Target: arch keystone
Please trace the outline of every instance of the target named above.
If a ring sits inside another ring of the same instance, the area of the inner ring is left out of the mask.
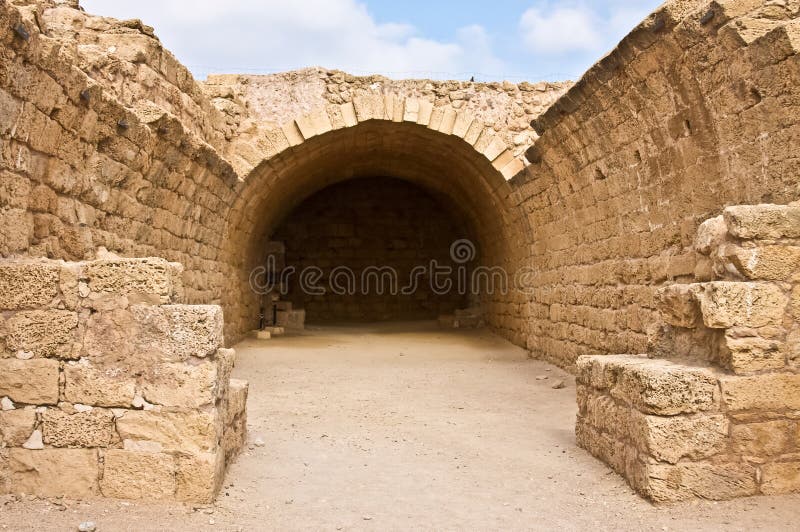
[[[415,123],[418,121],[420,113],[420,103],[418,99],[414,98],[407,98],[404,103],[404,107],[403,120],[409,122]]]

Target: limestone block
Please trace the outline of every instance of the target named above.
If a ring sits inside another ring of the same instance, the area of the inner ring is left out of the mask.
[[[227,392],[230,385],[230,377],[235,364],[235,350],[231,349],[219,349],[216,356],[218,381],[217,390],[217,396],[220,398],[226,395]]]
[[[34,408],[28,408],[4,411],[0,411],[0,447],[4,446],[9,447],[20,447],[26,442],[33,432],[36,421],[36,413]]]
[[[303,136],[306,140],[318,135],[320,135],[330,131],[333,129],[328,115],[326,109],[318,109],[306,115],[299,117],[296,121],[298,127]]]
[[[697,295],[701,289],[701,285],[695,284],[676,284],[659,289],[656,293],[656,305],[666,323],[676,327],[687,328],[694,328],[702,323],[702,316]]]
[[[792,493],[800,491],[800,462],[794,461],[789,462],[777,462],[766,464],[762,467],[762,476],[761,493],[768,495],[773,495],[787,493]]]
[[[383,119],[385,114],[385,104],[383,96],[376,94],[367,94],[354,97],[353,104],[358,122],[374,119]]]
[[[725,256],[743,276],[755,280],[787,280],[800,273],[800,246],[773,245],[750,248],[743,248],[735,246],[726,246],[725,251]]]
[[[787,308],[788,298],[776,285],[762,283],[735,282],[712,282],[703,284],[704,290],[699,296],[704,322],[707,327],[714,328],[728,328],[736,326],[759,327],[770,325],[780,325]]]
[[[115,296],[130,296],[134,302],[138,296],[144,301],[156,304],[170,302],[175,290],[173,281],[176,269],[183,268],[175,263],[171,264],[161,258],[127,259],[117,259],[90,261],[83,266],[83,276],[88,279],[88,285],[93,297],[111,294]]]
[[[173,498],[176,490],[175,459],[171,455],[160,453],[133,451],[121,449],[111,449],[105,452],[103,478],[100,484],[102,494],[106,497],[129,499],[145,499],[156,500]]]
[[[800,284],[793,287],[791,295],[791,304],[790,306],[792,315],[796,321],[800,321]]]
[[[744,410],[771,410],[800,409],[800,374],[773,373],[751,376],[725,376],[720,378],[722,393],[722,400],[729,410],[735,411]]]
[[[214,354],[223,344],[223,315],[220,307],[213,305],[164,305],[159,307],[136,305],[130,308],[134,318],[140,327],[136,340],[137,350],[161,356],[165,360],[184,361],[191,357],[205,357]]]
[[[420,107],[420,103],[418,99],[414,98],[407,98],[404,102],[403,116],[403,120],[414,123],[418,121],[419,117]]]
[[[176,499],[181,501],[203,503],[212,503],[218,492],[224,479],[225,465],[225,458],[221,448],[215,453],[205,453],[193,455],[181,455],[177,456],[176,473]]]
[[[10,493],[11,487],[9,451],[4,448],[0,448],[0,495],[2,495]]]
[[[78,316],[75,312],[51,309],[45,310],[22,311],[13,315],[6,323],[7,330],[6,341],[8,350],[31,352],[38,357],[55,357],[69,359],[79,357],[79,347],[76,343],[76,337],[78,322]]]
[[[794,426],[790,422],[783,420],[776,420],[758,423],[737,424],[732,426],[731,433],[734,452],[748,456],[761,457],[789,452],[789,446],[792,439]]]
[[[73,499],[90,498],[99,494],[98,485],[99,470],[97,449],[54,449],[32,450],[14,448],[9,451],[11,478],[11,488],[14,493],[23,493],[46,497],[65,497]]]
[[[715,250],[726,240],[727,236],[728,230],[724,217],[721,215],[705,221],[698,228],[694,246],[697,251],[705,255],[712,255]]]
[[[81,447],[88,448],[107,447],[114,443],[116,435],[114,429],[114,416],[111,411],[97,408],[89,411],[70,414],[59,409],[49,408],[42,414],[42,427],[44,443],[54,447]]]
[[[22,262],[6,260],[0,262],[0,310],[15,310],[32,309],[48,306],[58,294],[60,266],[52,263]]]
[[[16,403],[36,405],[54,404],[58,403],[59,387],[59,362],[51,359],[33,359],[29,360],[7,359],[0,359],[0,396],[6,396]]]
[[[710,415],[680,416],[665,417],[645,415],[634,418],[632,425],[632,439],[637,443],[637,447],[657,460],[674,464],[683,458],[697,460],[715,455],[725,451],[727,444],[729,422],[723,414]]]
[[[133,442],[151,442],[160,445],[162,450],[166,452],[185,452],[193,454],[207,452],[214,452],[217,446],[221,430],[220,423],[217,413],[215,409],[211,412],[198,411],[184,412],[129,411],[115,421],[120,438],[124,441],[129,440]]]
[[[735,374],[748,374],[761,371],[785,368],[786,356],[782,343],[776,340],[752,336],[737,337],[733,335],[731,330],[727,330],[724,339],[725,357],[728,366]]]
[[[65,384],[64,397],[66,401],[87,405],[106,407],[131,407],[134,398],[136,389],[136,380],[127,375],[125,370],[118,368],[93,366],[84,359],[79,362],[72,362],[65,364],[64,369]]]
[[[237,379],[230,379],[230,383],[227,396],[228,400],[225,415],[225,425],[232,423],[235,418],[246,414],[246,405],[249,389],[249,382]]]
[[[624,367],[611,391],[613,397],[625,401],[644,413],[660,415],[672,415],[709,410],[715,407],[716,403],[717,380],[710,371],[653,359],[646,364]]]
[[[696,497],[713,500],[722,500],[751,495],[757,492],[755,469],[747,463],[728,463],[689,462],[676,464],[647,464],[647,487],[644,493],[656,502],[678,501]]]
[[[724,212],[725,221],[731,234],[736,237],[744,239],[763,239],[796,238],[800,237],[800,206],[761,204],[763,205],[752,205],[734,206],[726,208]]]
[[[188,408],[200,408],[201,406],[214,403],[218,395],[217,366],[215,362],[206,361],[199,364],[177,363],[160,364],[146,371],[142,383],[141,388],[144,399],[150,403],[167,407]]]

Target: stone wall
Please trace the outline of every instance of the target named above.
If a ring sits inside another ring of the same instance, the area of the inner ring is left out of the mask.
[[[695,248],[706,258],[712,280],[700,283],[670,285],[660,290],[657,299],[664,325],[652,336],[650,356],[586,356],[578,359],[578,443],[621,473],[635,489],[658,502],[690,498],[721,499],[758,494],[777,494],[800,490],[800,316],[800,245],[800,206],[759,205],[728,207],[723,216],[702,223]]]
[[[219,490],[227,463],[235,456],[244,441],[247,384],[230,380],[235,353],[223,347],[221,308],[178,304],[182,296],[181,266],[161,259],[128,259],[110,258],[78,263],[25,259],[0,261],[0,466],[0,493],[23,493],[41,496],[80,498],[101,496],[121,498],[210,502]]]
[[[659,321],[654,298],[657,288],[667,282],[709,279],[701,254],[692,248],[693,235],[701,221],[720,214],[726,205],[791,202],[798,198],[800,165],[794,155],[800,133],[800,29],[797,2],[735,1],[670,1],[640,25],[532,125],[543,135],[527,153],[533,164],[514,179],[515,193],[527,215],[532,232],[530,262],[536,271],[536,291],[526,304],[523,332],[534,356],[571,368],[579,355],[646,352],[648,325]]]
[[[333,321],[353,321],[370,322],[397,319],[432,319],[465,306],[468,298],[455,287],[442,294],[434,293],[429,274],[431,260],[454,269],[450,254],[451,245],[459,239],[469,238],[470,227],[453,214],[454,209],[421,189],[400,180],[388,178],[365,178],[348,181],[323,189],[300,204],[275,232],[273,238],[284,243],[286,265],[295,268],[296,274],[291,277],[288,298],[295,308],[305,308],[308,322]],[[326,292],[317,296],[301,289],[299,273],[310,267],[320,268],[323,274],[318,283]],[[364,283],[364,273],[375,268],[389,267],[396,273],[396,285],[373,278]],[[346,290],[337,294],[332,290],[331,271],[343,267],[354,273],[341,278],[345,281],[337,285]],[[426,274],[417,279],[418,289],[408,294],[399,293],[412,279],[412,269],[424,267]],[[355,285],[348,288],[349,278],[355,280]]]

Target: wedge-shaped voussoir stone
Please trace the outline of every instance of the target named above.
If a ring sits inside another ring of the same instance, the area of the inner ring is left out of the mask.
[[[175,460],[173,456],[164,453],[133,451],[121,449],[110,449],[105,453],[103,478],[100,484],[102,493],[106,497],[129,499],[142,499],[151,500],[170,499],[174,498],[176,489]]]
[[[625,401],[644,413],[659,415],[673,415],[710,410],[716,406],[718,384],[715,376],[709,370],[682,365],[659,359],[651,359],[645,364],[630,364],[622,367],[611,393],[615,398]]]
[[[0,261],[0,310],[14,310],[33,309],[48,306],[57,295],[59,287],[60,266],[56,264],[31,262],[9,261]]]
[[[778,286],[766,283],[734,282],[710,282],[703,285],[704,289],[698,296],[700,300],[704,324],[710,328],[728,328],[737,326],[752,327],[761,327],[769,325],[780,325],[787,310],[788,296],[783,293]]]
[[[59,395],[59,362],[51,359],[33,359],[29,360],[7,359],[0,359],[0,396],[8,396],[13,402],[34,405],[57,404]]]
[[[32,450],[14,448],[9,451],[12,492],[23,493],[45,497],[67,497],[72,499],[91,498],[99,493],[98,486],[99,470],[97,449],[54,449]]]
[[[800,237],[800,206],[763,204],[757,205],[731,206],[725,209],[724,216],[726,223],[731,234],[741,239],[763,239],[796,238]]]

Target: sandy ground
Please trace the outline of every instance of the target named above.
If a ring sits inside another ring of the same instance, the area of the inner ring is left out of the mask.
[[[760,497],[720,503],[701,501],[657,508],[635,495],[619,477],[574,444],[573,426],[575,411],[573,379],[553,366],[526,359],[525,352],[485,332],[441,332],[431,323],[314,328],[301,335],[264,341],[248,340],[238,345],[237,377],[250,380],[249,420],[251,444],[232,467],[217,504],[207,507],[114,501],[76,502],[0,497],[0,530],[75,530],[80,521],[95,520],[99,532],[122,530],[357,530],[446,529],[682,530],[689,529],[796,530],[800,512],[800,496]],[[565,379],[565,389],[551,387],[559,379]],[[264,446],[253,445],[257,438],[263,439]]]

